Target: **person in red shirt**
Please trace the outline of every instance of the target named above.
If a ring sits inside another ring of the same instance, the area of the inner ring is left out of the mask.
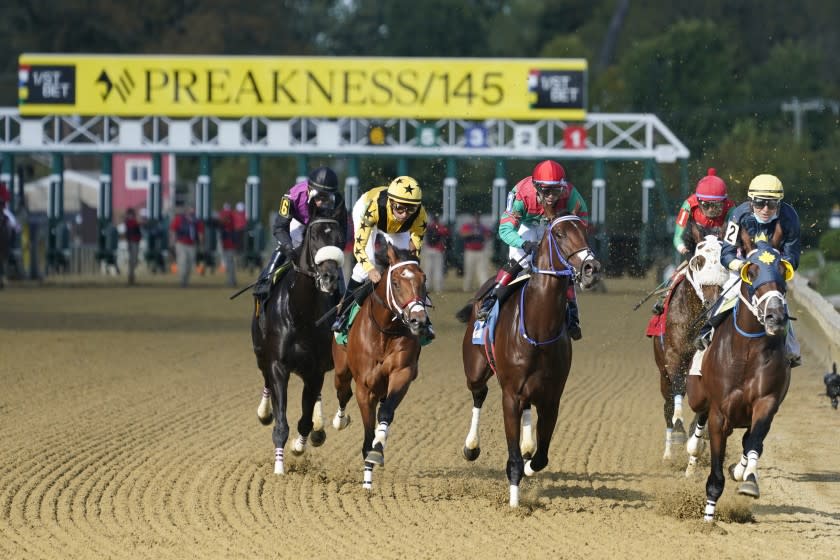
[[[188,207],[184,212],[177,214],[170,224],[170,244],[175,246],[176,263],[181,287],[187,287],[191,272],[196,265],[197,253],[197,247],[202,243],[204,234],[204,223],[198,220],[193,207]]]
[[[427,276],[427,286],[430,292],[443,292],[444,267],[446,248],[449,241],[450,235],[449,229],[439,221],[439,214],[433,214],[426,228],[426,232],[424,237],[422,254],[423,264],[423,268]]]
[[[489,259],[486,249],[487,242],[492,236],[492,231],[481,223],[481,213],[476,211],[472,220],[463,224],[458,232],[464,243],[464,262],[463,291],[470,292],[480,287],[490,274]]]
[[[142,239],[142,231],[141,226],[134,208],[128,208],[125,213],[124,220],[124,226],[125,230],[124,234],[128,250],[128,284],[132,286],[135,282],[135,276],[136,270],[139,260],[139,246]]]
[[[236,287],[236,257],[239,246],[238,239],[238,235],[235,214],[229,203],[224,203],[222,209],[219,213],[218,218],[221,239],[223,263],[226,273],[226,283],[228,287]]]

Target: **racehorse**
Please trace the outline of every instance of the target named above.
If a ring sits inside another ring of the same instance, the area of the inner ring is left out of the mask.
[[[720,296],[721,289],[729,277],[729,272],[720,262],[722,244],[718,239],[720,228],[705,229],[693,221],[687,230],[692,242],[688,246],[693,247],[693,255],[684,268],[676,273],[664,316],[664,334],[652,336],[654,359],[660,374],[660,390],[664,401],[663,412],[666,424],[665,445],[663,460],[671,460],[672,448],[686,444],[685,420],[682,409],[682,401],[685,394],[685,378],[695,350],[693,343],[702,325],[701,317]]]
[[[267,426],[274,416],[273,440],[275,447],[275,474],[284,474],[283,450],[289,435],[289,427],[286,417],[288,380],[293,371],[303,379],[302,405],[301,416],[298,422],[298,436],[293,443],[292,452],[297,455],[303,454],[309,435],[313,446],[320,446],[326,438],[321,407],[321,391],[325,372],[333,368],[331,355],[324,350],[329,347],[332,334],[328,326],[316,325],[316,321],[327,310],[336,303],[343,257],[343,247],[345,240],[345,225],[332,218],[316,217],[306,227],[299,254],[292,268],[272,288],[265,307],[255,297],[255,311],[251,329],[253,346],[259,368],[263,374],[265,387],[257,413],[259,420]]]
[[[474,344],[474,326],[480,301],[472,301],[455,315],[468,325],[462,342],[462,356],[467,385],[473,397],[472,421],[463,452],[466,459],[472,461],[480,455],[479,424],[481,409],[488,392],[487,382],[495,372],[501,388],[505,430],[508,452],[506,471],[510,486],[509,505],[516,508],[519,504],[519,484],[524,474],[530,476],[546,467],[548,460],[548,450],[558,414],[559,404],[571,366],[572,348],[566,325],[567,290],[571,282],[578,282],[586,289],[595,286],[600,279],[600,264],[587,244],[584,223],[577,216],[564,212],[558,215],[548,215],[550,222],[544,231],[531,265],[531,275],[527,281],[516,284],[506,305],[501,306],[493,333],[489,325],[483,328],[483,345]],[[538,417],[536,427],[536,449],[527,461],[523,457],[523,449],[529,454],[527,439],[520,447],[520,422],[524,419],[530,436],[530,406],[536,405]]]
[[[727,439],[736,428],[747,428],[742,439],[743,451],[739,462],[729,467],[729,475],[739,482],[738,494],[758,498],[757,467],[770,426],[787,392],[790,380],[790,365],[785,352],[785,340],[789,317],[785,300],[786,284],[793,276],[793,268],[769,242],[761,241],[754,244],[745,230],[741,229],[740,235],[747,257],[740,272],[741,282],[738,299],[732,312],[717,328],[709,348],[699,358],[701,375],[689,374],[687,382],[688,404],[697,413],[696,427],[686,446],[693,464],[701,448],[703,431],[708,429],[711,457],[711,468],[706,484],[705,521],[713,521],[717,501],[723,492],[725,481],[723,467]]]
[[[346,346],[334,341],[332,351],[335,368],[335,385],[339,406],[332,425],[339,430],[349,425],[349,416],[345,410],[352,393],[351,380],[355,381],[356,395],[364,428],[362,454],[364,462],[363,485],[364,489],[371,489],[374,465],[384,466],[384,450],[396,409],[404,398],[412,381],[417,377],[422,335],[427,333],[429,326],[427,307],[426,277],[420,266],[415,253],[396,249],[388,242],[387,249],[387,268],[371,294],[362,303],[348,332]]]

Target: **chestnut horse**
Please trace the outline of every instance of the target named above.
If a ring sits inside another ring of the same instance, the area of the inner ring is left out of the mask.
[[[530,279],[514,287],[508,303],[500,308],[495,328],[495,342],[490,344],[489,326],[484,328],[483,345],[473,344],[475,316],[480,302],[473,301],[462,309],[456,316],[468,324],[462,343],[463,364],[468,386],[473,398],[472,420],[464,449],[464,456],[471,461],[480,456],[479,423],[481,409],[488,392],[487,383],[494,371],[501,387],[505,430],[508,452],[506,471],[510,486],[509,503],[513,508],[519,505],[519,485],[523,475],[532,475],[547,466],[549,446],[559,410],[559,404],[571,366],[572,346],[566,327],[567,289],[571,282],[579,282],[583,288],[592,288],[600,279],[600,264],[587,244],[584,223],[576,216],[565,212],[557,216],[548,216],[551,221],[545,229],[532,262]],[[521,430],[520,423],[527,413],[528,432],[531,404],[537,407],[536,450],[526,463],[520,443]]]
[[[706,484],[705,521],[713,521],[717,501],[723,492],[725,481],[723,469],[727,439],[736,428],[746,428],[742,441],[743,449],[740,461],[728,468],[733,480],[740,481],[738,493],[758,499],[757,467],[772,421],[786,395],[790,380],[790,365],[785,353],[785,341],[789,318],[785,297],[787,283],[793,276],[793,268],[772,245],[764,241],[754,244],[743,228],[740,234],[747,257],[746,262],[740,272],[741,282],[738,299],[732,312],[717,328],[709,348],[696,358],[700,365],[701,375],[689,374],[687,382],[688,403],[697,414],[696,427],[686,446],[694,463],[701,447],[703,431],[708,430],[711,455],[711,468]]]
[[[346,231],[344,224],[335,219],[315,217],[307,226],[296,263],[272,288],[265,308],[255,299],[256,310],[252,322],[252,342],[258,365],[264,377],[264,391],[257,413],[259,420],[266,425],[274,418],[273,440],[275,447],[274,474],[284,474],[283,450],[289,435],[289,427],[286,416],[288,382],[292,371],[303,379],[302,410],[298,425],[298,434],[291,451],[298,455],[303,453],[309,435],[313,446],[320,446],[326,438],[321,407],[321,391],[325,372],[333,368],[331,356],[325,349],[329,347],[332,334],[328,326],[316,325],[316,320],[337,302]]]
[[[344,411],[352,394],[351,380],[355,381],[356,395],[364,428],[362,451],[364,463],[363,487],[371,490],[374,465],[384,466],[384,449],[396,409],[404,398],[412,381],[417,377],[422,335],[426,334],[429,327],[427,304],[426,278],[414,252],[399,250],[387,243],[387,268],[371,294],[362,303],[348,332],[346,346],[333,341],[332,354],[335,365],[335,385],[339,406],[332,425],[339,430],[349,425],[349,415]]]
[[[685,420],[682,409],[682,401],[685,394],[686,375],[695,351],[693,341],[699,333],[705,313],[719,297],[723,286],[729,278],[729,272],[720,262],[722,244],[719,240],[720,228],[706,230],[693,221],[688,229],[694,254],[685,267],[676,272],[665,313],[665,330],[663,335],[652,337],[654,358],[660,375],[660,390],[664,401],[663,412],[666,424],[664,460],[672,459],[672,447],[686,444]]]

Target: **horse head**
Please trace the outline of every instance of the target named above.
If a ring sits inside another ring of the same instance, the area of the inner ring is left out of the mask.
[[[587,244],[585,226],[583,222],[578,216],[564,212],[552,218],[549,226],[541,241],[533,262],[535,271],[557,275],[564,275],[570,270],[575,282],[579,283],[583,289],[590,289],[600,281],[601,265]]]
[[[315,278],[316,285],[321,292],[328,293],[334,293],[338,288],[341,268],[343,264],[344,255],[342,247],[344,243],[345,233],[344,227],[338,220],[331,218],[314,218],[306,228],[302,249],[298,261],[299,270],[304,273]]]
[[[429,325],[429,318],[426,307],[428,299],[426,287],[426,276],[420,267],[416,252],[397,249],[389,242],[386,250],[388,266],[383,279],[385,283],[385,293],[384,302],[393,314],[411,331],[412,335],[418,336],[426,332]]]
[[[767,242],[759,241],[755,246],[745,245],[748,249],[746,261],[740,271],[742,283],[740,298],[755,316],[759,323],[763,325],[767,335],[771,336],[784,333],[789,318],[785,301],[786,283],[795,276],[792,265],[781,257],[780,252]]]
[[[688,264],[689,271],[687,277],[699,298],[707,305],[716,300],[719,296],[722,288],[729,278],[729,271],[722,264],[720,260],[721,256],[722,244],[716,235],[707,234],[704,239],[695,245],[694,254]]]

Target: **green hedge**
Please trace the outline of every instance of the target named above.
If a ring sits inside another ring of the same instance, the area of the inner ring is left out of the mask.
[[[830,261],[840,261],[840,229],[826,231],[819,239],[819,247],[826,259]]]

